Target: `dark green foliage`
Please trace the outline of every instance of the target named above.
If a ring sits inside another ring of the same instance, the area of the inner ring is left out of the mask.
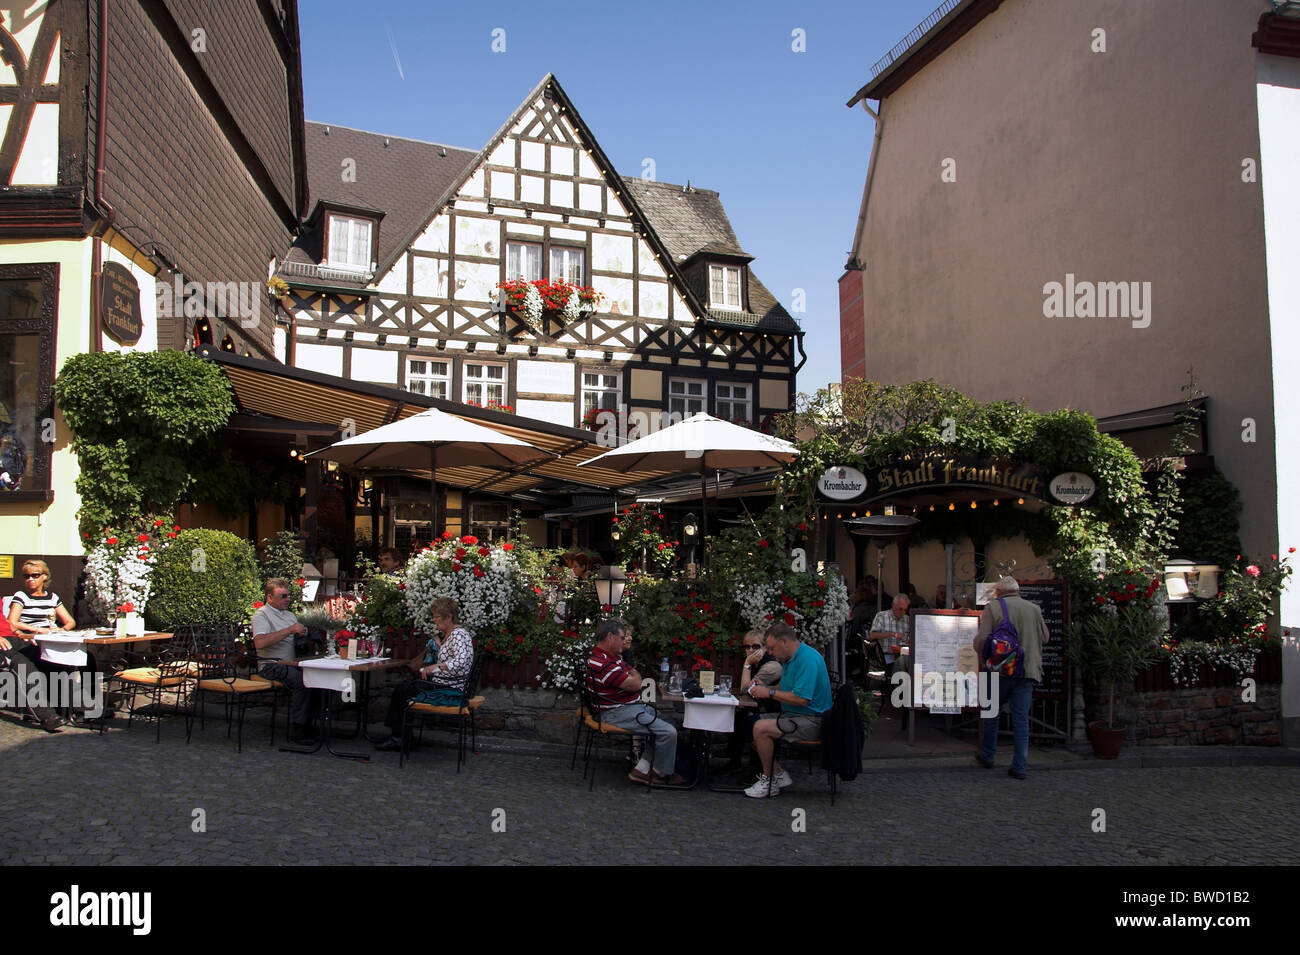
[[[181,625],[224,622],[243,622],[250,619],[254,602],[264,598],[258,564],[253,549],[245,540],[227,532],[207,529],[183,530],[176,540],[160,554],[153,572],[153,589],[145,613],[147,626],[160,630],[172,630]]]
[[[202,457],[235,408],[229,386],[218,367],[182,351],[125,353],[101,352],[75,355],[64,364],[55,384],[56,402],[73,433],[72,445],[82,468],[76,484],[83,503],[78,516],[82,532],[95,534],[107,526],[131,525],[172,513],[190,486],[193,463]]]
[[[1239,516],[1242,506],[1238,489],[1216,468],[1212,474],[1184,479],[1182,483],[1183,513],[1173,548],[1173,556],[1216,562],[1223,568],[1232,565],[1241,549],[1239,534]]]

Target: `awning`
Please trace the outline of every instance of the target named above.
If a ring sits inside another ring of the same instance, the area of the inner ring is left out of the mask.
[[[546,489],[562,493],[585,489],[635,489],[673,476],[675,472],[659,470],[624,471],[598,465],[578,468],[578,464],[611,449],[599,445],[593,432],[421,395],[389,386],[356,381],[242,356],[205,344],[194,353],[220,367],[232,385],[237,406],[233,427],[285,427],[285,433],[311,434],[332,442],[347,428],[356,434],[435,408],[517,438],[556,455],[553,459],[511,471],[469,467],[438,469],[439,484],[508,496],[519,492]]]

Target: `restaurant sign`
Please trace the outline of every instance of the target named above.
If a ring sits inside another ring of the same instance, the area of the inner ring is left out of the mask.
[[[128,347],[136,345],[141,337],[142,323],[139,285],[128,269],[118,263],[108,262],[103,265],[101,297],[101,318],[104,332],[118,344]]]
[[[946,458],[910,458],[888,462],[868,476],[850,468],[832,467],[822,475],[818,485],[822,494],[830,499],[863,501],[920,491],[943,492],[978,487],[1023,496],[1044,497],[1047,483],[1042,474],[1028,465],[1009,465],[978,458],[950,457]]]
[[[1050,485],[1050,494],[1056,500],[1068,505],[1080,504],[1090,499],[1096,491],[1096,482],[1091,476],[1078,472],[1065,472],[1052,478]]]
[[[825,471],[819,479],[818,488],[822,495],[832,500],[846,501],[859,497],[866,491],[867,485],[866,475],[854,468],[845,466],[833,466]]]

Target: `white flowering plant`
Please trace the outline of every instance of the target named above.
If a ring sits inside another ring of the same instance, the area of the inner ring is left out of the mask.
[[[146,529],[124,530],[106,529],[98,541],[91,545],[89,534],[85,535],[88,549],[86,560],[86,600],[92,619],[98,622],[108,622],[116,613],[143,612],[152,592],[152,571],[159,553],[178,536],[180,528],[162,517],[151,522]]]
[[[734,591],[741,617],[749,628],[765,628],[777,622],[783,622],[795,628],[803,641],[817,648],[824,647],[834,639],[848,616],[849,610],[847,587],[842,577],[837,572],[801,573],[791,571],[777,578],[743,583]]]
[[[541,687],[566,692],[577,692],[577,676],[586,665],[595,642],[595,631],[593,625],[586,625],[578,629],[565,629],[542,662],[541,671],[537,678]]]
[[[430,610],[434,600],[443,597],[455,598],[460,608],[460,622],[478,639],[484,638],[504,625],[516,605],[523,597],[521,575],[513,553],[514,545],[509,542],[494,544],[479,541],[473,534],[460,537],[445,535],[443,540],[424,550],[409,562],[406,576],[403,582],[407,614],[417,632],[432,633],[435,629]]]

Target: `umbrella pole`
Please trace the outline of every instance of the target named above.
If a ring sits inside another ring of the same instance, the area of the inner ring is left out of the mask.
[[[431,544],[436,542],[439,538],[438,523],[436,468],[436,445],[430,444],[431,495]]]

